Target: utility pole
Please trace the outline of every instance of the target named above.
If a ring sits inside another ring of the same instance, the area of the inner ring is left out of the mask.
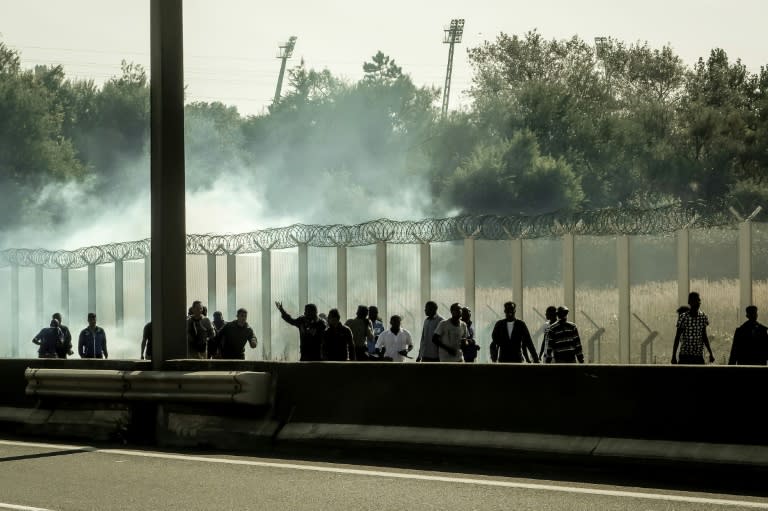
[[[602,63],[605,75],[605,78],[608,85],[610,91],[610,79],[609,70],[607,65],[605,61],[606,52],[610,47],[610,42],[608,38],[603,36],[599,36],[594,38],[595,46],[595,51],[597,59]]]
[[[447,117],[450,90],[454,51],[454,44],[461,43],[463,34],[465,19],[452,19],[449,27],[444,29],[445,34],[443,44],[449,44],[449,52],[442,106],[442,116]]]
[[[296,36],[291,36],[287,42],[279,46],[279,51],[277,57],[282,61],[275,94],[273,104],[277,104],[280,99],[281,91],[286,65],[287,59],[291,58],[297,38]]]

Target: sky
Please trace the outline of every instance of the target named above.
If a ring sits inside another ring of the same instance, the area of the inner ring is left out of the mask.
[[[304,59],[308,67],[328,69],[353,81],[362,76],[362,63],[380,50],[392,57],[420,85],[443,86],[448,50],[442,42],[444,28],[453,17],[466,19],[464,40],[457,49],[454,63],[451,108],[467,106],[466,90],[471,84],[471,70],[466,57],[466,49],[494,39],[499,33],[520,34],[536,29],[547,38],[563,39],[576,35],[591,42],[596,36],[609,36],[628,42],[647,41],[653,48],[668,44],[690,65],[716,47],[724,48],[731,58],[740,58],[753,73],[768,62],[768,49],[764,35],[764,23],[768,16],[768,0],[647,0],[643,2],[621,2],[614,0],[543,0],[524,2],[507,0],[439,1],[390,0],[378,3],[362,0],[295,0],[289,3],[246,0],[184,0],[185,49],[185,78],[188,101],[219,101],[236,106],[244,116],[262,113],[273,97],[279,69],[278,46],[293,35],[298,38],[291,66]],[[69,76],[94,79],[98,83],[120,73],[120,60],[126,59],[149,67],[149,1],[105,0],[0,0],[0,40],[21,52],[23,65],[61,63]]]

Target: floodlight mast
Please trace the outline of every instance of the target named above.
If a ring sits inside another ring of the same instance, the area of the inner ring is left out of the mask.
[[[444,44],[449,44],[449,53],[446,74],[442,106],[441,112],[443,117],[447,116],[449,100],[452,71],[454,51],[454,44],[461,43],[463,34],[465,19],[452,19],[449,27],[444,29]]]
[[[282,61],[274,98],[273,104],[277,104],[280,100],[281,90],[285,72],[287,60],[292,57],[293,52],[297,38],[296,36],[291,36],[288,41],[279,47],[277,58]]]

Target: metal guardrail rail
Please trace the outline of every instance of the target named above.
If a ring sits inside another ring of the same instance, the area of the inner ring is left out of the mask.
[[[269,403],[271,375],[265,372],[203,371],[195,372],[173,371],[128,371],[108,370],[27,368],[24,373],[27,383],[26,394],[37,397],[52,397],[84,399],[142,401],[169,401],[265,405]]]

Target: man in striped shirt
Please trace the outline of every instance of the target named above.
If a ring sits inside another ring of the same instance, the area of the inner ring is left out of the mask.
[[[575,324],[567,321],[567,317],[569,310],[566,306],[559,306],[556,311],[558,321],[551,325],[545,335],[545,343],[547,347],[547,362],[562,363],[584,363],[584,356],[578,330]]]

